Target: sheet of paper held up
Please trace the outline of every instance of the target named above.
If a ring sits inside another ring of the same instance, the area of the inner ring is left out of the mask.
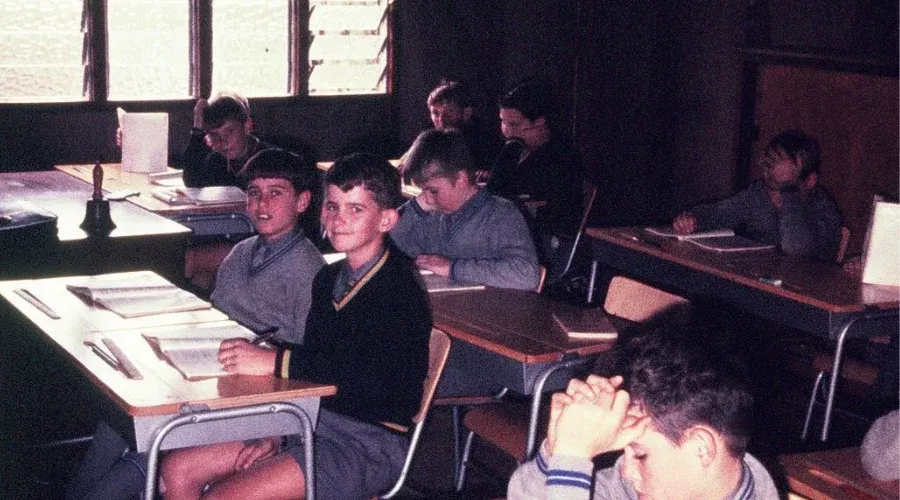
[[[126,113],[120,109],[116,111],[119,117],[122,134],[122,163],[124,172],[152,173],[165,171],[168,160],[168,113]]]

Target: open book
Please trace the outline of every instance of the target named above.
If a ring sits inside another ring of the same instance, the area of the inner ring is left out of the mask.
[[[179,288],[152,272],[147,272],[123,277],[97,276],[75,281],[66,285],[67,289],[76,295],[106,308],[126,318],[196,310],[209,309],[211,305],[192,294]]]
[[[233,321],[172,326],[142,330],[141,334],[148,342],[159,357],[172,365],[186,380],[191,380],[229,375],[218,359],[219,348],[222,341],[234,338],[242,338],[252,341],[258,336],[248,329]]]
[[[658,227],[649,227],[645,229],[648,233],[665,237],[673,237],[681,241],[688,240],[693,240],[707,238],[724,237],[733,236],[736,234],[730,229],[717,229],[705,231],[698,231],[688,234],[679,234],[670,226],[662,226]]]
[[[486,285],[474,283],[465,283],[455,282],[446,277],[439,276],[432,273],[421,272],[421,274],[427,290],[429,293],[451,291],[480,290],[484,289]]]
[[[246,203],[246,195],[240,188],[233,186],[212,186],[214,187],[196,188],[188,188],[184,187],[170,188],[154,188],[150,190],[153,196],[171,205],[208,205],[238,203]]]
[[[618,335],[617,331],[601,308],[585,309],[573,308],[559,309],[551,314],[557,324],[570,338],[600,340],[615,340]]]

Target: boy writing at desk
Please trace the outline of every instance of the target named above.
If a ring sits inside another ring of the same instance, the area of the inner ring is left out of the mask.
[[[411,148],[406,165],[406,173],[422,190],[422,194],[402,207],[402,216],[391,236],[401,250],[414,259],[419,267],[459,282],[479,283],[502,288],[536,290],[540,277],[540,268],[532,240],[524,218],[512,202],[492,195],[475,183],[476,167],[463,137],[458,131],[430,130],[419,135]]]
[[[607,378],[592,375],[585,381],[573,379],[565,392],[553,395],[547,437],[537,458],[519,467],[510,481],[508,495],[509,500],[536,499],[710,499],[779,499],[778,493],[770,476],[760,462],[745,451],[752,422],[752,398],[744,385],[743,378],[725,356],[701,344],[702,335],[673,335],[669,332],[659,332],[638,338],[625,348],[623,376]],[[612,467],[594,472],[592,459],[600,454],[621,449],[625,452]]]
[[[420,402],[427,365],[431,317],[426,295],[410,261],[387,243],[386,235],[398,220],[396,208],[401,198],[399,175],[391,165],[370,155],[354,155],[338,161],[326,174],[322,219],[333,247],[346,254],[346,260],[324,267],[315,277],[304,343],[277,350],[264,349],[240,340],[223,341],[219,356],[226,370],[236,373],[296,378],[337,385],[338,395],[323,400],[315,436],[317,494],[323,499],[368,498],[388,488],[399,475],[408,445],[405,433]],[[301,447],[289,437],[279,453],[280,436],[249,443],[235,442],[184,449],[171,453],[162,464],[162,480],[169,500],[208,496],[218,498],[302,498],[305,489]]]
[[[734,229],[752,239],[764,243],[777,245],[787,254],[815,257],[824,260],[834,260],[839,245],[841,220],[835,203],[819,184],[820,149],[818,143],[801,131],[787,131],[773,137],[760,160],[763,178],[732,197],[714,204],[699,206],[676,217],[672,224],[677,233],[684,234],[720,228]]]

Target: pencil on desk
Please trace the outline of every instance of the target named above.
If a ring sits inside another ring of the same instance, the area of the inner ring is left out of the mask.
[[[254,339],[249,343],[252,345],[260,345],[265,342],[273,338],[275,333],[277,333],[278,329],[277,327],[275,328],[271,328],[259,333],[259,336]]]

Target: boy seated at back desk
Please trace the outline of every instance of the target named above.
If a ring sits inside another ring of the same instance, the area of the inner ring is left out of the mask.
[[[841,219],[834,201],[818,183],[821,152],[818,143],[801,131],[792,130],[780,133],[771,140],[760,160],[763,178],[732,197],[714,204],[699,206],[676,217],[672,225],[679,235],[720,228],[728,228],[759,242],[776,245],[787,254],[813,257],[823,260],[834,260],[841,237]]]
[[[705,345],[709,341],[696,331],[676,332],[662,331],[638,338],[624,348],[622,374],[608,379],[593,375],[585,381],[573,379],[565,392],[553,395],[546,439],[535,459],[519,467],[509,483],[508,496],[510,500],[535,499],[710,499],[778,499],[779,495],[769,474],[757,459],[745,451],[752,424],[752,399],[740,373],[725,355]],[[624,453],[611,468],[594,471],[593,458],[604,453],[623,449]]]
[[[400,221],[390,234],[399,249],[414,259],[419,267],[458,282],[480,283],[501,288],[535,290],[540,280],[540,268],[532,239],[523,216],[512,202],[489,194],[475,183],[476,167],[463,137],[458,131],[429,130],[419,135],[411,148],[405,165],[406,173],[422,190],[422,194],[402,206]]]
[[[388,243],[387,234],[399,219],[396,207],[401,199],[399,174],[390,164],[371,155],[355,155],[338,160],[325,176],[325,198],[321,216],[333,247],[347,255],[345,260],[324,267],[315,277],[304,343],[276,350],[258,347],[241,340],[228,340],[221,344],[220,359],[227,370],[239,374],[271,375],[337,385],[338,395],[323,399],[315,435],[315,471],[318,498],[332,499],[369,498],[388,488],[399,476],[409,443],[406,433],[420,402],[427,367],[431,317],[427,296],[409,259]],[[302,498],[305,482],[301,447],[289,438],[283,452],[276,453],[282,438],[274,437],[251,443],[235,442],[177,450],[163,461],[162,478],[168,500],[208,496],[218,498]]]

